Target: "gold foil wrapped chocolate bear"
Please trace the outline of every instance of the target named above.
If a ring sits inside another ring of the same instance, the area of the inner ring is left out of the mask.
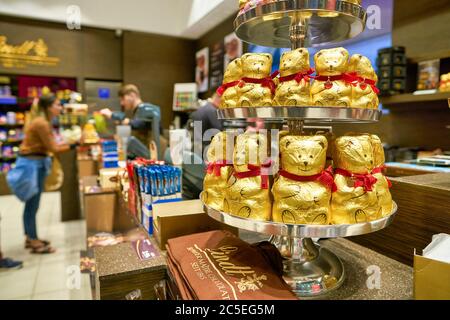
[[[325,106],[350,107],[351,103],[352,88],[351,84],[352,80],[347,74],[349,55],[347,50],[341,47],[338,48],[321,50],[314,55],[315,68],[317,75],[311,86],[311,90],[312,104],[316,106]]]
[[[348,71],[350,75],[355,77],[355,82],[352,88],[352,97],[351,106],[357,108],[361,108],[378,109],[379,101],[378,95],[379,91],[376,85],[378,78],[375,71],[372,66],[370,60],[366,57],[359,54],[355,54],[350,59]]]
[[[307,106],[311,104],[310,91],[310,76],[314,71],[310,68],[309,57],[309,51],[305,48],[300,48],[295,50],[284,53],[281,58],[280,65],[280,77],[274,100],[274,105],[279,106]]]
[[[217,91],[218,95],[221,96],[221,101],[220,108],[233,108],[237,106],[239,100],[238,91],[238,87],[240,80],[242,76],[242,66],[241,59],[237,58],[228,64],[227,68],[225,72],[222,84]]]
[[[241,58],[242,64],[242,73],[243,71],[241,82],[239,85],[239,98],[238,107],[251,107],[272,106],[272,100],[276,86],[270,74],[272,66],[272,56],[269,54],[260,54],[251,53],[243,55]]]
[[[202,197],[203,202],[210,207],[217,210],[222,211],[224,210],[224,191],[227,187],[227,182],[233,171],[232,160],[232,155],[233,149],[232,140],[227,139],[227,132],[220,132],[214,136],[208,149],[207,154],[207,172],[204,179],[204,183]]]
[[[245,5],[250,1],[248,0],[239,0],[239,8],[240,10],[244,9]]]
[[[336,139],[333,147],[333,159],[335,167],[335,183],[337,187],[337,191],[333,193],[331,202],[332,218],[332,224],[347,224],[371,221],[381,218],[382,214],[382,210],[378,203],[377,194],[375,188],[376,179],[371,173],[374,167],[374,156],[371,139],[369,135],[350,135],[340,137]]]
[[[372,171],[373,176],[377,179],[375,186],[375,191],[378,199],[378,203],[382,210],[382,216],[387,216],[392,213],[393,205],[392,197],[390,191],[391,184],[389,180],[384,176],[383,171],[385,159],[384,150],[381,141],[379,137],[375,135],[370,135],[370,137],[374,155],[374,168]]]
[[[251,132],[237,136],[233,159],[234,167],[234,174],[229,178],[226,193],[224,211],[240,217],[263,221],[267,221],[271,220],[271,212],[272,206],[269,186],[268,175],[270,168],[270,162],[267,153],[267,139],[265,135]]]
[[[327,139],[324,135],[310,136],[299,136],[287,135],[280,139],[281,169],[272,189],[274,200],[273,210],[272,212],[274,221],[292,224],[329,224],[330,218],[330,201],[334,187],[333,174],[329,171],[325,171],[326,157],[328,145]]]

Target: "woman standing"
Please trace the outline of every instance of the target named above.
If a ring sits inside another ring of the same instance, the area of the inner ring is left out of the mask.
[[[39,239],[37,233],[36,220],[36,216],[39,206],[41,194],[43,192],[45,179],[49,172],[51,165],[51,159],[48,153],[59,153],[67,151],[74,147],[67,144],[57,144],[54,137],[51,124],[52,120],[60,114],[62,108],[59,100],[53,95],[47,95],[41,97],[38,103],[39,115],[33,118],[28,124],[25,129],[25,136],[24,140],[20,146],[19,156],[14,170],[27,179],[28,181],[21,186],[17,187],[18,183],[16,181],[16,194],[21,200],[25,201],[25,206],[23,220],[26,239],[25,247],[30,248],[32,253],[52,253],[56,251],[50,245],[49,241]],[[22,197],[17,194],[22,192]]]

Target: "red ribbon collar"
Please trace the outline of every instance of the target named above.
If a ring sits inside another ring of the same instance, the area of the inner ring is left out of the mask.
[[[234,81],[227,83],[221,85],[216,91],[216,93],[220,96],[222,96],[227,89],[237,86],[240,82],[239,79],[238,81]]]
[[[241,179],[250,177],[254,177],[261,176],[261,188],[264,189],[268,189],[269,185],[269,181],[268,178],[269,174],[269,170],[272,165],[272,161],[268,160],[260,166],[257,166],[250,164],[247,165],[248,171],[244,172],[235,172],[234,175],[236,178]]]
[[[374,93],[378,95],[380,91],[379,90],[376,86],[376,82],[374,80],[366,78],[361,77],[355,72],[349,73],[350,74],[348,75],[354,79],[352,85],[355,86],[358,84],[359,84],[360,88],[363,90],[369,85],[372,89]]]
[[[301,72],[287,76],[281,77],[279,78],[280,82],[285,82],[289,81],[294,80],[298,83],[299,83],[303,80],[308,81],[313,77],[310,76],[314,73],[314,69],[310,68],[309,70],[305,72]]]
[[[344,169],[337,168],[336,170],[335,168],[335,174],[339,174],[343,176],[355,179],[354,186],[355,188],[359,187],[363,187],[366,192],[371,191],[373,191],[372,187],[377,181],[377,180],[371,173],[363,174],[355,174],[348,171]]]
[[[324,76],[318,75],[312,78],[319,81],[324,81],[325,83],[325,88],[328,89],[332,88],[333,84],[333,81],[337,81],[342,80],[348,85],[355,85],[356,78],[352,74],[346,73],[345,73],[333,76]]]
[[[270,88],[272,94],[274,94],[276,90],[276,86],[273,80],[279,73],[280,72],[276,71],[270,76],[262,79],[243,77],[239,83],[239,87],[241,87],[242,88],[245,84],[246,83],[261,84],[262,87],[265,87]]]
[[[386,166],[384,165],[377,167],[373,169],[371,173],[374,174],[378,174],[378,173],[383,175],[386,179],[388,184],[388,187],[391,188],[392,186],[392,182],[384,175],[384,171],[386,168]]]
[[[288,172],[284,170],[279,170],[279,174],[284,177],[292,180],[302,182],[317,181],[321,183],[328,188],[333,192],[337,191],[337,186],[335,185],[331,166],[318,174],[310,176],[301,176],[294,174]]]
[[[208,163],[207,166],[206,170],[208,174],[213,174],[213,172],[215,176],[220,176],[220,174],[221,168],[229,166],[232,166],[232,164],[228,163],[224,160],[220,161],[219,161]]]

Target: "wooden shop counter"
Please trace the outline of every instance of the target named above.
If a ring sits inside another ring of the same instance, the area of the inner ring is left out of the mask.
[[[392,178],[393,186],[391,190],[392,196],[398,205],[399,209],[397,215],[392,224],[385,229],[375,233],[362,236],[348,238],[351,240],[374,250],[408,265],[413,266],[414,250],[415,248],[419,253],[431,242],[433,234],[444,233],[450,234],[450,173],[438,173],[436,174],[431,174]]]

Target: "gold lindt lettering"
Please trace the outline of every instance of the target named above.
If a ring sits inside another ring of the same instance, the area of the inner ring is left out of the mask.
[[[9,68],[15,67],[18,68],[23,68],[28,65],[49,66],[55,66],[59,63],[60,59],[55,57],[48,57],[48,47],[44,40],[40,38],[35,41],[26,41],[19,45],[13,46],[15,45],[8,44],[8,40],[6,36],[0,34],[0,62],[4,67]]]
[[[213,250],[209,249],[206,249],[211,255],[214,260],[218,263],[219,267],[228,275],[234,275],[238,274],[244,276],[256,273],[251,267],[245,266],[237,266],[231,262],[229,262],[229,258],[228,254],[238,251],[238,247],[228,246],[222,246],[217,249]]]

